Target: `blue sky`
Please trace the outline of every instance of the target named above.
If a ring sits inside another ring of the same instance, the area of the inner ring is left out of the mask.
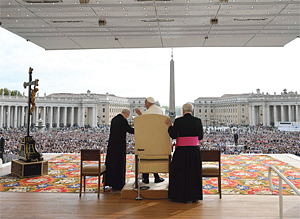
[[[108,93],[123,97],[143,97],[152,96],[163,105],[169,105],[169,81],[171,52],[171,48],[149,49],[122,49],[46,51],[42,48],[0,27],[0,88],[5,87],[9,89],[27,93],[23,86],[23,82],[28,80],[28,68],[33,67],[33,79],[39,79],[40,96],[53,93],[85,93],[88,89],[93,93],[103,94]],[[296,91],[300,94],[300,66],[299,62],[300,40],[299,38],[283,47],[267,48],[258,47],[252,48],[234,48],[230,47],[224,48],[173,48],[175,67],[175,89],[176,105],[180,106],[186,102],[192,102],[199,97],[219,97],[225,94],[235,94],[256,92],[257,88],[261,88],[261,92],[280,93],[285,88],[289,91]]]

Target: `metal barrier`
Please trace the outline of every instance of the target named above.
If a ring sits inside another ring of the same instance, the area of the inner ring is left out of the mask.
[[[3,155],[3,163],[11,162],[11,160],[15,159],[19,159],[19,155],[15,154],[11,154],[5,153]]]
[[[300,190],[299,190],[283,175],[273,166],[270,166],[268,170],[268,175],[270,187],[270,190],[273,192],[275,190],[273,186],[271,171],[272,169],[279,177],[279,209],[280,219],[283,219],[283,197],[282,182],[282,178],[296,193],[297,194],[300,196]]]

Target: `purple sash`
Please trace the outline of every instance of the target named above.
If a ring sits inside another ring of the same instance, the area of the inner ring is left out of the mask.
[[[199,143],[198,136],[195,136],[191,137],[178,137],[177,139],[175,149],[178,146],[199,146]]]

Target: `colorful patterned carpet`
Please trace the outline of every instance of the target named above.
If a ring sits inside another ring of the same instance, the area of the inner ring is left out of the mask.
[[[278,179],[272,170],[274,187],[277,189],[272,193],[269,188],[268,173],[268,167],[271,165],[275,166],[285,176],[298,188],[300,188],[300,170],[290,165],[266,155],[222,155],[222,194],[278,194]],[[0,192],[79,192],[80,158],[80,154],[63,154],[49,160],[49,175],[22,179],[11,175],[0,176]],[[203,183],[203,190],[205,194],[217,194],[218,189],[217,184],[217,178],[204,178]],[[97,188],[97,177],[88,177],[87,182],[87,188],[86,192],[96,192]],[[126,178],[133,178],[134,174],[131,170],[134,155],[127,155],[127,169]],[[283,181],[283,195],[295,195],[294,191]],[[160,174],[163,177],[168,177],[168,175]],[[101,192],[103,192],[103,186],[101,186]]]

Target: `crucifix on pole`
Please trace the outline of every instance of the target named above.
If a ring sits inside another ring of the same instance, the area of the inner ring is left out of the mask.
[[[30,122],[30,115],[32,115],[35,107],[35,95],[38,90],[38,88],[36,88],[38,85],[38,81],[40,80],[36,79],[35,81],[32,81],[32,74],[33,68],[30,67],[29,70],[29,80],[28,82],[24,82],[23,86],[26,90],[26,87],[28,87],[28,102],[27,119],[27,136],[29,136]],[[34,89],[32,91],[31,86],[34,85]],[[30,108],[31,104],[33,106]]]
[[[37,79],[33,81],[32,80],[32,74],[33,68],[29,67],[29,80],[28,82],[24,82],[23,87],[26,89],[28,86],[28,99],[27,120],[27,135],[21,139],[21,148],[19,154],[20,159],[21,159],[27,162],[38,161],[39,161],[43,160],[42,155],[37,151],[35,142],[33,138],[29,135],[30,129],[30,116],[34,114],[33,113],[35,106],[35,95],[38,90],[38,88],[37,88],[39,80]],[[34,85],[34,89],[30,89],[32,85]]]

